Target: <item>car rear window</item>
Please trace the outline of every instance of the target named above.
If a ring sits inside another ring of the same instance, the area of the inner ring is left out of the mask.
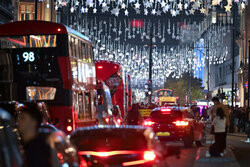
[[[84,136],[75,136],[71,138],[72,142],[76,145],[79,151],[102,151],[123,150],[139,150],[137,151],[145,150],[147,147],[147,140],[146,140],[144,135],[140,133],[122,133],[116,132],[108,133],[102,132],[98,133],[98,131],[96,134],[92,134]]]
[[[174,118],[172,119],[177,118],[182,118],[182,112],[180,111],[172,111],[169,113],[165,113],[161,111],[154,111],[150,114],[149,118],[156,119],[169,119]]]

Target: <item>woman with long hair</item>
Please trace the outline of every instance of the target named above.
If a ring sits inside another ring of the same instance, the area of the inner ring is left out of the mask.
[[[223,153],[225,148],[224,146],[226,142],[225,140],[226,126],[226,118],[224,112],[222,108],[217,108],[216,113],[216,115],[212,123],[212,127],[213,125],[214,127],[215,143],[210,147],[209,151],[211,156],[223,156]]]

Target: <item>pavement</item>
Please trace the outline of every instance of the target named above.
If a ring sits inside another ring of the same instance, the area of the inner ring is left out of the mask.
[[[225,153],[223,157],[209,157],[207,156],[209,148],[209,147],[213,142],[214,138],[213,135],[207,135],[207,141],[205,146],[198,149],[196,155],[197,155],[195,159],[194,166],[195,167],[233,167],[240,167],[240,165],[237,160],[231,146],[229,144],[227,147],[225,151]]]
[[[202,147],[198,149],[197,154],[197,156],[195,160],[194,167],[212,167],[210,166],[217,167],[240,167],[239,163],[238,163],[232,150],[230,147],[227,147],[227,148],[223,157],[207,157],[206,155],[209,148],[209,146],[205,146],[207,147]]]
[[[191,148],[185,148],[182,143],[169,143],[169,145],[175,145],[180,147],[181,149],[181,154],[179,159],[175,157],[171,157],[167,158],[168,167],[250,167],[250,157],[249,159],[250,151],[250,143],[245,143],[246,137],[247,136],[243,133],[238,133],[228,134],[227,139],[227,148],[223,157],[207,157],[206,155],[210,145],[214,142],[214,137],[208,133],[207,134],[206,138],[207,140],[205,146],[197,148],[195,145]]]
[[[249,167],[250,165],[250,157],[249,159],[250,151],[250,143],[245,143],[246,137],[247,136],[241,135],[237,135],[233,134],[235,135],[228,135],[227,140],[228,145],[231,147],[234,154],[241,167]]]
[[[246,139],[247,135],[248,134],[241,132],[243,133],[237,132],[233,133],[228,133],[229,136],[232,136],[245,137]]]

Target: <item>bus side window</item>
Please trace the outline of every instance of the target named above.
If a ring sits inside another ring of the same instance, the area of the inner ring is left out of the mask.
[[[89,93],[85,93],[85,100],[84,98],[85,104],[85,110],[84,117],[87,118],[91,118],[91,114],[90,111],[91,113],[90,106],[90,100]]]
[[[85,44],[85,51],[86,55],[85,53],[86,59],[87,63],[88,62],[89,56],[88,44]]]
[[[74,49],[75,47],[75,57],[78,58],[80,57],[79,52],[79,45],[78,44],[79,40],[75,38]]]
[[[78,113],[79,112],[78,101],[78,93],[74,91],[73,95],[73,99],[74,111],[76,111]]]
[[[92,61],[92,56],[93,58],[92,54],[93,56],[92,49],[91,45],[88,45],[88,52],[89,56],[88,54],[89,58],[89,62],[91,63]]]
[[[75,60],[73,59],[75,58],[71,58],[71,66],[72,76],[74,83],[77,83],[78,81],[78,72],[77,61]]]
[[[81,91],[78,97],[78,102],[79,106],[78,117],[79,119],[83,119],[84,117],[84,106],[85,108],[84,104],[83,99],[84,101],[83,96],[82,92]]]
[[[90,52],[89,57],[91,62],[94,62],[93,49],[93,47],[91,46],[89,46],[89,54]]]
[[[79,55],[79,59],[82,60],[83,60],[82,46],[82,41],[79,40],[78,45]]]
[[[69,34],[68,38],[68,42],[69,50],[69,55],[71,58],[72,54],[72,47],[71,36]]]
[[[72,55],[70,56],[75,57],[76,57],[75,43],[74,41],[75,41],[74,37],[71,37],[71,43]]]
[[[80,43],[82,44],[82,48],[81,46],[82,52],[82,56],[85,64],[86,58],[86,54],[85,43],[84,42]]]

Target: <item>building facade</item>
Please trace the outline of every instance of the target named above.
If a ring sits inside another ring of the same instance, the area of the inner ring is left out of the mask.
[[[19,0],[18,3],[18,7],[17,20],[21,21],[24,20],[35,20],[36,14],[37,16],[37,20],[52,21],[56,21],[56,13],[54,9],[55,8],[55,4],[53,0],[36,0],[37,2],[37,14],[35,11],[36,6],[35,5],[35,0]]]
[[[236,40],[238,37],[239,27],[240,21],[237,9],[236,7],[234,12],[226,12],[223,10],[215,10],[211,12],[207,19],[210,20],[209,28],[204,33],[204,37],[205,41],[204,45],[206,49],[206,54],[208,58],[205,63],[204,74],[204,86],[207,91],[210,98],[214,96],[218,96],[220,94],[225,94],[225,97],[222,98],[223,103],[230,105],[232,105],[232,81],[234,84],[234,105],[238,105],[240,102],[239,98],[238,83],[238,78],[237,71],[239,67],[240,63],[239,58],[239,47],[236,42]],[[233,54],[234,56],[234,66],[233,63]],[[233,37],[233,29],[235,33]],[[234,76],[234,82],[232,79]],[[234,74],[232,73],[234,69]],[[235,12],[235,14],[232,13]]]
[[[245,10],[240,13],[241,22],[240,27],[240,35],[238,41],[237,39],[237,44],[238,44],[240,48],[239,51],[240,55],[239,57],[240,65],[237,71],[238,76],[239,88],[239,93],[240,105],[243,106],[247,106],[247,97],[248,88],[247,90],[248,74],[248,62],[249,52],[249,48],[250,42],[249,44],[250,38],[250,6],[248,5]]]
[[[14,2],[11,0],[0,0],[0,24],[2,24],[12,21],[14,19],[13,12],[14,11],[13,8],[12,3]]]

